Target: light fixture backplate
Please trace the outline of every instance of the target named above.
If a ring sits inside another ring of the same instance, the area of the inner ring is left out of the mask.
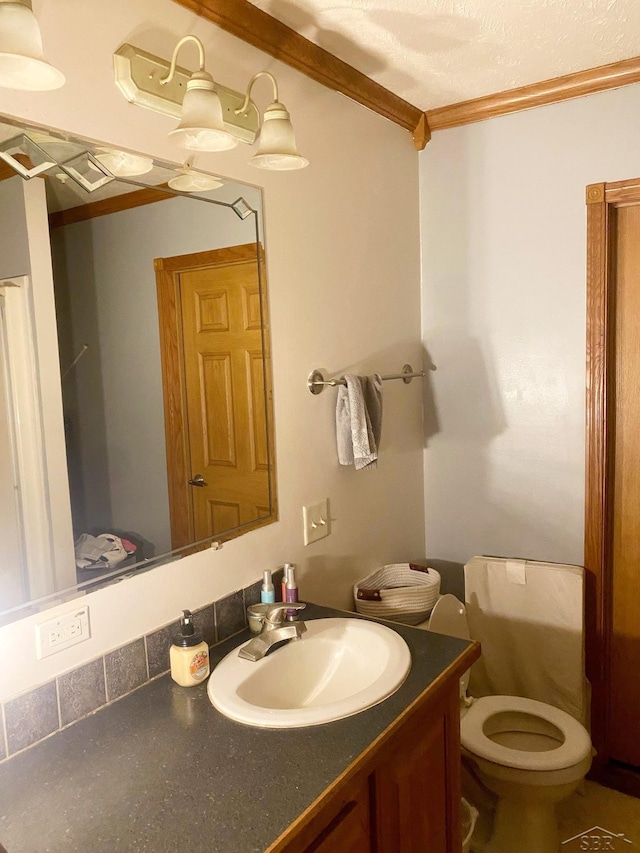
[[[193,72],[177,66],[172,82],[162,85],[159,81],[168,74],[171,65],[168,61],[129,44],[123,44],[113,55],[116,84],[130,103],[176,118],[180,118],[182,103],[187,84]],[[216,79],[216,88],[221,100],[225,128],[235,135],[239,140],[252,145],[258,134],[260,117],[258,110],[254,102],[250,100],[246,111],[238,116],[234,111],[243,105],[245,95],[220,85]]]

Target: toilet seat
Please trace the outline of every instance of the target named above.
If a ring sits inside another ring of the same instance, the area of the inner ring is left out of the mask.
[[[493,763],[517,769],[547,771],[564,769],[580,763],[590,754],[591,744],[588,732],[578,721],[562,710],[541,702],[516,696],[488,696],[475,700],[461,720],[461,744],[468,752]],[[494,742],[484,733],[484,726],[488,719],[496,714],[510,711],[528,714],[548,722],[561,731],[565,741],[556,748],[540,752],[513,749]]]

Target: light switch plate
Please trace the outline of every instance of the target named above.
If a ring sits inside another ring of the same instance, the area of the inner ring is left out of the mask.
[[[89,608],[85,605],[42,623],[36,625],[37,658],[42,659],[90,638],[89,613]]]
[[[330,535],[329,500],[325,499],[303,507],[303,520],[304,542],[305,546]]]

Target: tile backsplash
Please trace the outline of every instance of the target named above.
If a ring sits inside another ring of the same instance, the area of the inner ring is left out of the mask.
[[[0,703],[0,762],[10,759],[13,755],[136,689],[150,680],[169,671],[169,646],[179,624],[177,620],[101,656],[25,693]],[[210,647],[247,628],[246,607],[260,600],[261,580],[250,586],[230,594],[194,612],[195,622]],[[283,571],[274,572],[274,584],[279,590]]]

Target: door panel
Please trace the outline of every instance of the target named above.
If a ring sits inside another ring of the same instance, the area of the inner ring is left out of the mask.
[[[640,741],[638,734],[640,723],[640,597],[637,592],[640,579],[640,251],[640,204],[617,209],[616,247],[615,368],[615,407],[612,572],[612,643],[610,661],[610,730],[611,758],[640,767]]]
[[[268,466],[258,268],[256,259],[185,271],[180,274],[183,346],[184,350],[188,431],[192,476],[202,474],[206,486],[193,489],[194,538],[198,540],[258,518],[262,507],[269,506],[269,473]]]

